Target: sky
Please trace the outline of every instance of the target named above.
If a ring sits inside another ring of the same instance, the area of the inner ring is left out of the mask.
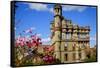
[[[50,42],[50,38],[51,34],[50,29],[50,24],[52,20],[53,22],[54,16],[53,10],[54,4],[50,4],[36,3],[21,2],[17,2],[16,4],[17,8],[15,10],[15,35],[16,37],[19,36],[20,32],[23,36],[28,36],[31,34],[27,32],[30,28],[33,32],[31,33],[36,34],[42,38],[42,42],[45,44],[49,44]],[[74,24],[78,24],[80,26],[90,26],[90,44],[92,48],[96,43],[96,7],[90,6],[78,6],[72,5],[74,6],[70,5],[62,5],[62,14],[65,18],[66,19],[72,20],[73,25]],[[22,32],[25,31],[26,31],[26,33]]]

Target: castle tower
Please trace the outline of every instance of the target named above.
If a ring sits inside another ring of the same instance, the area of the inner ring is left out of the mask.
[[[57,4],[54,6],[54,27],[53,31],[54,29],[54,34],[53,38],[54,40],[53,44],[55,48],[54,53],[55,57],[59,60],[61,60],[60,50],[61,42],[61,21],[62,13],[62,9],[61,5]]]

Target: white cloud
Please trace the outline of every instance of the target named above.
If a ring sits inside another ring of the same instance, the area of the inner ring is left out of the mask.
[[[49,11],[53,13],[54,13],[53,8],[49,8]]]
[[[16,32],[16,27],[14,29]]]
[[[47,5],[45,4],[31,3],[28,3],[30,9],[34,9],[38,11],[43,11],[48,10]]]
[[[36,29],[35,27],[32,27],[26,30],[24,30],[25,33],[29,33]]]
[[[40,34],[36,34],[36,36],[40,37],[42,35]]]
[[[46,37],[48,38],[44,38],[41,40],[44,45],[47,44],[45,45],[50,45],[51,41],[50,43],[51,40],[50,37]]]
[[[33,30],[37,29],[34,27],[29,28],[32,30]]]
[[[91,37],[90,36],[90,40],[96,41],[96,35],[95,35]]]
[[[30,7],[29,8],[33,10],[33,9],[37,11],[48,11],[52,13],[53,13],[53,8],[48,8],[48,5],[46,4],[32,3],[23,3],[26,4]]]
[[[85,10],[87,8],[84,6],[75,6],[67,5],[63,5],[63,11],[73,11],[73,10],[81,12]]]
[[[46,38],[44,38],[43,37],[42,42],[46,42],[50,41],[50,37]]]
[[[55,13],[53,11],[53,7],[51,8],[47,6],[49,5],[45,4],[33,3],[24,3],[28,5],[30,9],[33,9],[37,11],[48,11],[52,13]],[[63,12],[64,11],[73,11],[73,10],[81,12],[85,10],[87,8],[84,6],[76,6],[66,5],[62,5]]]

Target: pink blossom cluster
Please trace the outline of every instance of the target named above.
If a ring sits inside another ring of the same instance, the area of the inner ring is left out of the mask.
[[[54,57],[49,55],[47,55],[43,57],[43,61],[45,61],[47,63],[52,63],[54,61]]]
[[[44,49],[45,51],[49,51],[49,52],[54,50],[54,46],[52,46],[46,47],[45,45]]]
[[[15,44],[16,48],[18,46],[29,46],[27,47],[37,46],[41,44],[42,44],[41,39],[42,38],[40,38],[36,35],[32,35],[29,37],[24,37],[20,36],[15,39]]]

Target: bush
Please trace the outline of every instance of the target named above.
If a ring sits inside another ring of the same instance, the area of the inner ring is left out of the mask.
[[[85,62],[93,62],[97,61],[97,60],[96,56],[92,56],[89,58],[85,59]]]

